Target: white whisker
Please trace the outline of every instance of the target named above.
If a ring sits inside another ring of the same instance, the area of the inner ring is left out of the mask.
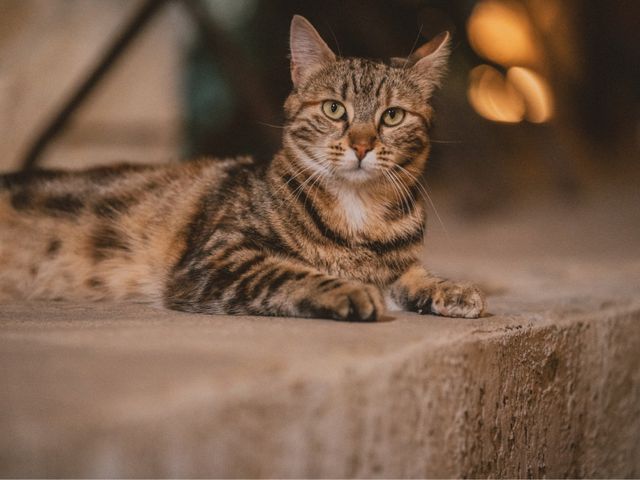
[[[402,70],[405,70],[409,65],[409,59],[415,50],[419,41],[421,33],[422,33],[423,25],[421,24],[417,35],[414,41],[414,43],[409,53],[409,55],[407,55],[407,60],[405,64],[403,66]]]
[[[411,200],[410,193],[403,184],[400,178],[391,170],[386,171],[396,188],[400,196],[400,201],[403,205],[403,207],[407,213],[411,210]]]
[[[257,123],[261,125],[273,128],[281,129],[285,129],[286,127],[286,125],[277,125],[271,124],[264,122],[258,121]]]
[[[434,212],[438,221],[442,228],[448,240],[451,240],[448,232],[431,197],[426,189],[422,184],[420,179],[419,179],[414,175],[403,167],[396,164],[396,168],[398,168],[412,179],[417,185],[419,190],[426,200],[427,200]]]
[[[307,172],[311,168],[304,166],[303,166],[296,169],[290,179],[279,187],[274,194],[274,197],[277,197],[289,184],[291,182],[298,178],[301,175]]]

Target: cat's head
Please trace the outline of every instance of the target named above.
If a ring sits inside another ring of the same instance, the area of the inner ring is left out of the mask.
[[[284,133],[285,148],[302,161],[305,167],[323,177],[357,184],[391,176],[386,172],[406,170],[418,175],[423,169],[429,149],[428,129],[432,113],[428,102],[444,73],[449,52],[450,36],[446,31],[414,51],[408,58],[393,58],[389,64],[356,58],[341,58],[335,55],[308,21],[300,16],[294,16],[291,25],[291,72],[294,88],[285,104],[286,122]]]

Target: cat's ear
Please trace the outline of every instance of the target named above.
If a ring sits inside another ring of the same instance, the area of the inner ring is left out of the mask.
[[[291,75],[294,86],[298,86],[312,71],[326,63],[335,61],[336,56],[322,39],[315,29],[307,19],[299,15],[294,15],[291,23],[290,32],[291,70]]]
[[[410,68],[417,73],[424,79],[429,81],[433,87],[439,86],[442,78],[446,71],[446,67],[450,51],[451,35],[446,31],[439,34],[431,40],[417,49],[407,58],[391,58],[391,65],[395,67]]]

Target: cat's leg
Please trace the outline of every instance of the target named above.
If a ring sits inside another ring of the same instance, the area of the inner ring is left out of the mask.
[[[458,283],[433,276],[420,265],[413,265],[389,287],[389,293],[391,297],[398,305],[407,310],[425,314],[432,313],[440,315],[453,317],[476,318],[482,314],[486,307],[486,301],[483,293],[475,285],[464,283]]]
[[[384,312],[384,302],[381,292],[375,286],[327,275],[301,262],[281,257],[273,256],[256,251],[237,251],[222,262],[210,261],[206,267],[196,263],[176,269],[168,283],[165,298],[165,306],[179,310],[195,312],[326,318],[350,321],[376,321]]]

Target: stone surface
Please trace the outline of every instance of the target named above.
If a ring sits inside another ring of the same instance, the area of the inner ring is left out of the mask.
[[[7,477],[71,476],[185,477],[441,477],[462,476],[632,477],[640,475],[640,226],[635,208],[637,195],[622,201],[605,197],[578,209],[547,204],[475,226],[447,220],[448,238],[435,224],[429,240],[426,261],[442,273],[478,281],[489,291],[490,316],[472,321],[393,312],[385,323],[352,324],[318,320],[190,315],[142,305],[41,303],[0,305],[0,475]]]

